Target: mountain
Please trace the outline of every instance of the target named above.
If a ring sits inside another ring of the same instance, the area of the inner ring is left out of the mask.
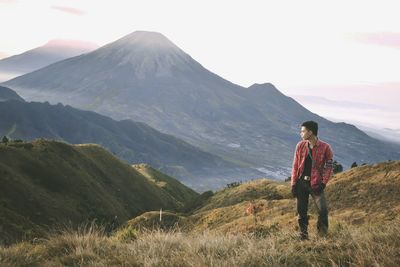
[[[176,137],[158,131],[142,122],[134,122],[130,120],[117,121],[105,116],[89,111],[85,111],[60,104],[52,105],[48,103],[11,101],[0,102],[0,136],[7,136],[12,139],[32,140],[38,138],[44,138],[61,140],[72,144],[85,143],[95,143],[103,146],[120,158],[130,163],[146,163],[178,179],[192,188],[200,191],[218,188],[226,184],[224,179],[234,179],[246,171],[242,166],[228,162],[217,156],[203,151]],[[254,171],[253,175],[262,175]]]
[[[122,223],[133,216],[138,215],[146,211],[159,209],[178,210],[184,206],[186,202],[197,196],[197,193],[170,177],[163,187],[143,175],[130,165],[120,160],[98,145],[90,144],[70,145],[62,142],[39,139],[32,142],[10,142],[6,144],[0,144],[0,219],[1,225],[0,229],[1,243],[8,243],[14,240],[37,233],[43,233],[47,227],[54,227],[59,224],[71,223],[76,225],[85,221],[94,219],[104,222],[111,222],[116,215],[119,222]],[[185,196],[178,196],[170,193],[175,192],[185,192]]]
[[[283,179],[289,175],[295,147],[300,138],[300,124],[307,120],[315,120],[320,124],[319,137],[331,144],[336,160],[346,168],[353,162],[374,162],[400,158],[400,145],[381,141],[371,137],[352,125],[344,123],[334,123],[308,110],[291,98],[286,96],[270,83],[255,84],[247,88],[236,85],[209,71],[160,33],[137,31],[89,53],[61,61],[41,69],[16,78],[4,83],[28,100],[39,101],[59,102],[83,109],[92,110],[116,119],[130,119],[146,123],[160,131],[171,134],[207,151],[220,156],[227,160],[246,167],[249,171],[258,170],[270,177]],[[243,173],[243,180],[253,178]]]
[[[88,42],[70,40],[54,39],[56,40],[51,40],[44,45],[27,51],[23,53],[0,59],[0,81],[4,81],[18,76],[41,68],[61,60],[89,52],[98,48],[98,45]]]
[[[6,87],[0,86],[0,102],[6,101],[8,100],[12,100],[25,101],[24,99],[19,96],[16,92]]]

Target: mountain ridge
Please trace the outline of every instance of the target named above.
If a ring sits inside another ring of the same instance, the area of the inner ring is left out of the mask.
[[[74,40],[55,39],[53,40],[49,40],[46,44],[29,50],[19,54],[3,58],[0,61],[0,74],[5,76],[5,79],[11,79],[41,68],[56,62],[62,60],[97,49],[99,46],[93,43]],[[3,81],[2,75],[0,77]]]
[[[234,172],[241,172],[242,166],[227,161],[217,156],[202,150],[174,136],[160,132],[145,123],[128,120],[117,121],[94,112],[81,110],[62,104],[52,105],[48,103],[32,102],[23,102],[15,100],[0,102],[0,136],[6,135],[11,139],[32,140],[36,138],[47,138],[59,140],[74,144],[81,143],[97,143],[103,146],[120,158],[130,163],[147,163],[161,171],[175,177],[187,185],[197,190],[204,191],[224,185],[224,181],[212,177],[226,178],[239,176]],[[254,170],[253,174],[258,173]]]
[[[85,55],[68,59],[9,81],[4,84],[15,90],[27,100],[59,102],[83,109],[92,110],[118,120],[127,119],[144,122],[158,130],[178,137],[193,145],[231,161],[248,166],[249,170],[258,170],[276,178],[289,175],[295,145],[299,140],[300,123],[307,120],[314,120],[319,122],[321,138],[331,144],[334,151],[335,159],[346,168],[354,161],[367,163],[400,158],[400,145],[382,142],[367,135],[360,130],[347,124],[334,123],[306,109],[292,98],[286,96],[270,83],[255,84],[247,88],[236,85],[209,71],[185,53],[189,62],[190,67],[175,58],[163,58],[159,65],[151,53],[139,53],[133,60],[139,65],[121,64],[121,58],[115,56],[113,52],[123,46],[135,55],[136,45],[132,45],[125,40],[136,37],[139,32],[134,32]],[[95,55],[111,56],[106,60]]]

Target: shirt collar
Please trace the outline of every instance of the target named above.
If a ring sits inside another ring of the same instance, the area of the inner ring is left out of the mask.
[[[319,146],[320,145],[320,141],[318,137],[316,137],[317,139],[315,146]]]
[[[314,147],[318,146],[322,143],[321,142],[318,137],[317,138],[316,136],[317,140]],[[307,146],[310,144],[308,140],[307,142]]]

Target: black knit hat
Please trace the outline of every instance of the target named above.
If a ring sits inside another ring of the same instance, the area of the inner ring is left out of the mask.
[[[315,136],[319,135],[318,134],[318,123],[314,121],[307,121],[303,122],[301,126],[303,126],[307,128],[308,130],[312,131]]]

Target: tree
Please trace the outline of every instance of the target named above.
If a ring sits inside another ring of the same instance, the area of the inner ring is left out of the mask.
[[[343,166],[335,160],[333,163],[333,173],[335,174],[343,171]]]
[[[9,140],[6,136],[3,136],[2,141],[2,143],[7,144]]]

